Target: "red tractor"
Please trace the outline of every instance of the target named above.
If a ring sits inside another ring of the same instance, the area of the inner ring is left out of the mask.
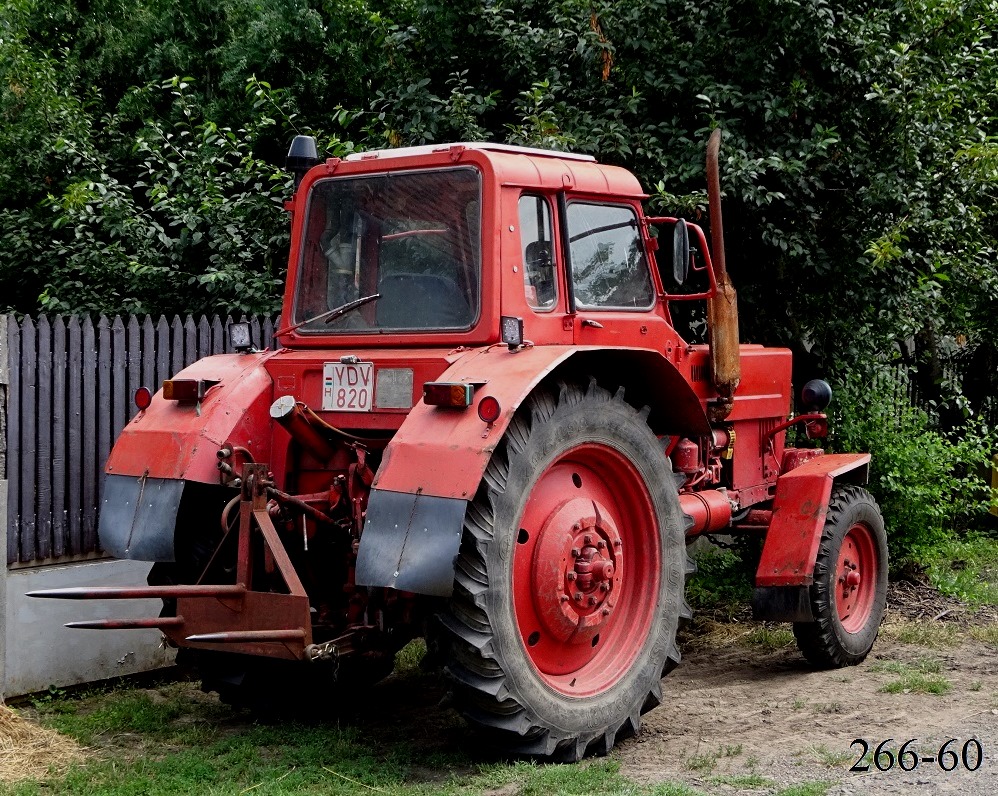
[[[123,431],[107,463],[100,526],[102,547],[114,556],[156,562],[147,587],[62,590],[44,595],[67,598],[164,598],[164,613],[146,619],[76,623],[90,628],[154,627],[202,664],[213,687],[232,692],[255,672],[275,694],[283,680],[372,681],[390,672],[396,651],[419,635],[452,678],[456,705],[468,719],[514,753],[569,760],[610,750],[617,739],[638,732],[641,714],[661,701],[661,677],[678,663],[677,626],[689,613],[683,586],[693,570],[686,546],[701,533],[750,534],[762,539],[753,604],[757,618],[792,622],[801,652],[817,667],[853,665],[869,654],[885,607],[887,548],[881,512],[864,488],[870,457],[785,446],[786,431],[799,423],[810,437],[824,436],[829,389],[822,381],[805,386],[802,414],[791,417],[791,352],[738,342],[735,294],[724,266],[715,133],[707,149],[713,258],[702,229],[681,219],[644,215],[644,193],[632,174],[581,155],[489,144],[458,144],[377,151],[318,161],[313,140],[298,136],[288,156],[295,180],[288,279],[277,350],[253,351],[244,325],[229,329],[238,353],[205,358],[170,379]],[[705,305],[708,342],[689,345],[673,318]]]

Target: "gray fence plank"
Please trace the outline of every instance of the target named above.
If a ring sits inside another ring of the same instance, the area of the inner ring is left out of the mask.
[[[146,314],[141,327],[142,341],[141,345],[143,354],[142,359],[142,385],[155,392],[158,386],[156,379],[156,361],[157,357],[156,338],[156,330],[151,316]]]
[[[97,366],[96,336],[93,324],[89,316],[85,316],[82,324],[83,384],[82,407],[82,447],[80,453],[80,466],[82,477],[81,503],[83,520],[82,525],[82,552],[93,552],[96,548],[96,503],[98,459],[98,432],[96,412]]]
[[[44,559],[52,556],[52,486],[53,482],[52,439],[52,398],[52,349],[51,328],[48,318],[44,315],[39,318],[37,327],[37,427],[36,544],[36,558]]]
[[[184,368],[184,332],[183,323],[179,315],[175,315],[171,325],[171,335],[170,339],[171,351],[171,373],[163,378],[170,378]]]
[[[118,437],[127,420],[127,407],[129,400],[128,385],[126,380],[127,358],[126,337],[125,326],[120,316],[115,316],[111,330],[111,346],[112,352],[111,374],[112,388],[111,409],[112,413],[109,445]],[[101,462],[102,470],[107,458],[106,453]]]
[[[7,398],[8,419],[7,424],[7,462],[8,484],[7,551],[8,563],[16,563],[19,557],[20,510],[20,480],[18,476],[20,472],[20,427],[21,423],[20,408],[20,330],[14,316],[8,316],[7,321],[8,326],[7,345],[9,388]]]
[[[220,354],[225,352],[225,331],[221,320],[218,315],[214,315],[211,324],[211,337],[212,341],[211,350],[211,354]]]
[[[184,365],[185,367],[198,359],[197,350],[197,327],[193,318],[189,314],[185,319],[183,324],[184,330]]]
[[[250,319],[251,339],[253,342],[255,348],[261,349],[264,347],[263,343],[263,339],[261,331],[261,325],[258,317],[256,316]],[[245,321],[245,316],[242,317]]]
[[[196,358],[200,359],[208,356],[211,351],[211,327],[209,322],[207,316],[202,316],[197,323],[197,345]]]
[[[53,360],[52,367],[52,405],[53,409],[52,422],[52,471],[53,475],[52,496],[53,523],[52,534],[52,556],[62,556],[67,554],[67,506],[66,502],[67,482],[67,462],[66,449],[67,415],[66,393],[67,367],[67,343],[65,322],[61,316],[56,316],[53,324],[52,335]]]
[[[163,380],[170,378],[170,328],[165,316],[161,315],[156,325],[155,353],[156,363],[156,373],[153,384],[148,386],[153,392],[157,391],[161,386]]]
[[[36,511],[35,500],[36,478],[36,412],[37,408],[36,373],[37,358],[35,325],[30,317],[24,317],[21,326],[21,365],[20,396],[22,421],[20,429],[20,448],[21,452],[20,475],[20,548],[18,561],[32,561],[36,556]]]
[[[82,485],[83,409],[82,404],[83,380],[82,331],[79,317],[72,316],[67,326],[68,351],[67,417],[68,421],[67,446],[67,486],[69,554],[76,554],[82,552]]]
[[[137,318],[133,315],[129,319],[126,332],[126,362],[127,376],[126,403],[127,419],[133,417],[138,410],[134,402],[134,396],[138,388],[143,386],[143,365],[141,331]]]
[[[113,417],[111,409],[113,401],[112,372],[112,345],[110,323],[106,316],[100,316],[97,327],[97,380],[95,413],[97,434],[95,464],[95,483],[93,497],[95,507],[99,505],[98,495],[102,481],[102,471],[111,449]]]

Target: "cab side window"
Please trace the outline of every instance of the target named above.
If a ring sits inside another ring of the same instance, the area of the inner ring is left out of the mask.
[[[570,252],[576,302],[580,309],[645,309],[651,306],[654,296],[652,285],[635,212],[628,206],[572,202],[567,207]]]
[[[531,308],[542,311],[552,309],[557,301],[557,283],[554,265],[553,232],[550,206],[544,198],[538,196],[524,195],[519,200],[518,206],[525,299]]]

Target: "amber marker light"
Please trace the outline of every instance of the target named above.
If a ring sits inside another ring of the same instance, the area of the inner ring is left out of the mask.
[[[474,393],[474,385],[466,383],[428,382],[423,384],[423,399],[426,405],[455,408],[465,408],[471,405]]]
[[[139,387],[134,394],[134,402],[137,408],[141,411],[143,411],[151,405],[152,397],[151,391],[145,387]]]
[[[498,400],[492,396],[486,396],[479,402],[478,409],[478,414],[481,420],[490,424],[496,421],[501,415],[501,406]]]

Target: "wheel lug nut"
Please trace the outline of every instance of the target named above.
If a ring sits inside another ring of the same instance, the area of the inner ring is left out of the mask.
[[[592,536],[590,534],[586,534],[584,537],[584,544],[588,546],[591,546],[593,542]]]
[[[599,550],[602,550],[606,549],[606,542],[603,540],[599,540],[596,545]]]
[[[576,580],[577,579],[577,575],[578,574],[573,571],[571,571],[567,573],[566,577],[568,581],[572,582]]]
[[[578,558],[581,554],[581,550],[578,548],[572,548],[571,552],[571,556],[574,558]]]
[[[576,592],[578,593],[575,593],[574,598],[576,602],[582,602],[583,596],[580,592]]]
[[[565,603],[563,602],[568,602],[570,598],[566,595],[561,595],[560,600],[560,602]]]
[[[595,606],[597,602],[597,600],[594,596],[590,596],[587,601],[588,605],[591,606]]]
[[[606,582],[604,582],[600,584],[600,590],[604,592],[608,592],[610,589],[610,584]]]
[[[605,618],[605,616],[609,616],[610,612],[610,608],[603,608],[601,613]]]
[[[617,540],[615,541],[614,542],[614,547],[618,549],[622,548],[622,544],[621,540]]]

